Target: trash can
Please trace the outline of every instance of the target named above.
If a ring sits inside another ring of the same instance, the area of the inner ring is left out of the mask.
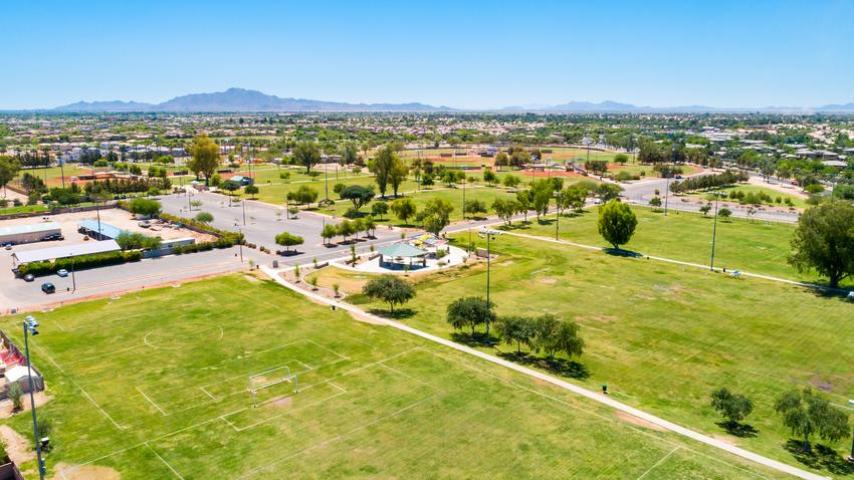
[[[272,264],[272,268],[279,268],[279,265],[278,260],[273,260]]]

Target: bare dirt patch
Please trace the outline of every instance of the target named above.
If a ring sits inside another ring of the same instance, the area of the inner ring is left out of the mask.
[[[0,402],[0,418],[10,418],[13,414],[13,405],[11,400],[7,399]],[[44,391],[34,393],[34,398],[36,407],[40,407],[52,399],[53,397],[45,394]],[[22,397],[22,403],[23,409],[19,412],[14,412],[17,414],[30,411],[31,406],[29,396],[30,395],[26,394]]]
[[[618,411],[615,414],[619,419],[631,424],[645,428],[657,431],[665,431],[667,430],[660,426],[635,416],[631,415],[627,413]]]
[[[557,279],[550,277],[545,277],[543,278],[537,279],[538,283],[549,285],[553,285],[557,283]]]
[[[108,467],[91,465],[81,466],[76,466],[62,463],[58,463],[56,467],[58,474],[54,476],[54,480],[118,480],[122,477],[117,471]]]
[[[268,405],[273,407],[284,408],[290,407],[293,402],[293,396],[287,396],[285,397],[281,397],[272,401]]]
[[[729,445],[736,446],[737,444],[736,440],[733,437],[725,435],[716,434],[711,436],[713,437],[713,438]]]
[[[35,459],[35,452],[31,447],[31,442],[7,425],[0,425],[0,438],[5,446],[8,456],[18,465]]]

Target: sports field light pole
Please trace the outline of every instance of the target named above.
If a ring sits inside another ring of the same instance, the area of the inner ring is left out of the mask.
[[[714,263],[716,243],[716,228],[718,213],[718,206],[719,192],[713,192],[715,199],[714,215],[713,224],[713,232],[711,248],[710,263],[710,271],[714,271]]]
[[[487,271],[486,294],[487,306],[490,301],[490,280],[491,262],[490,264],[491,256],[490,241],[493,236],[499,236],[502,232],[495,230],[489,229],[484,227],[480,230],[479,234],[481,237],[485,237],[487,241]]]
[[[32,377],[33,376],[28,345],[28,337],[30,334],[34,336],[39,334],[37,328],[39,325],[33,316],[28,315],[23,322],[23,328],[25,343],[25,351],[27,363],[32,417],[33,423],[33,432],[36,449],[40,479],[44,480],[44,476],[46,472],[44,461],[42,457],[41,442],[39,438],[37,423],[36,407],[34,399],[34,383]]]

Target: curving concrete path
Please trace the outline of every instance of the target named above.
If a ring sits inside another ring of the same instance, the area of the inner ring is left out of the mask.
[[[379,324],[386,325],[444,346],[482,359],[551,384],[630,415],[652,423],[672,432],[778,471],[806,480],[822,480],[827,478],[735,446],[653,415],[583,387],[568,382],[553,376],[500,358],[417,329],[399,322],[374,315],[346,302],[338,301],[301,288],[286,281],[277,274],[282,270],[277,270],[261,265],[261,270],[280,285],[321,303],[345,310],[361,317],[366,317]]]

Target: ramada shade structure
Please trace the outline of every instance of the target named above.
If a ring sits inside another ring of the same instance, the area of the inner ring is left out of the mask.
[[[413,246],[407,243],[397,243],[395,244],[379,248],[378,251],[380,255],[380,265],[392,264],[399,265],[413,265],[413,259],[417,259],[418,263],[422,266],[426,266],[426,258],[428,252]]]

